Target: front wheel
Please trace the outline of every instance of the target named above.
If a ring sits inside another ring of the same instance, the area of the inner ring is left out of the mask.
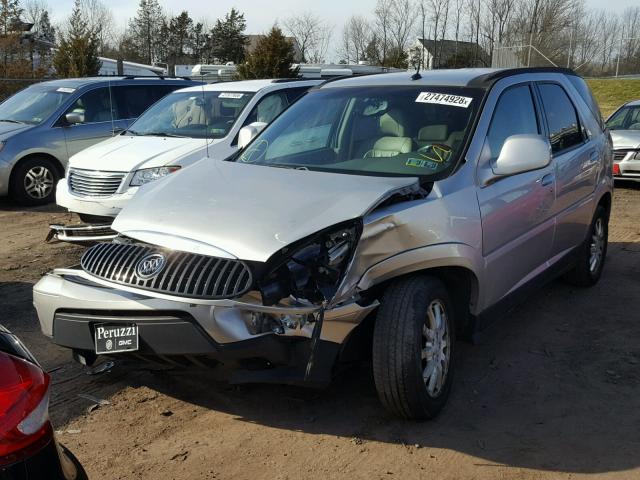
[[[47,158],[41,157],[35,157],[21,161],[15,168],[12,174],[10,187],[11,195],[15,201],[23,205],[43,205],[54,201],[56,184],[59,178],[59,173],[53,161]]]
[[[435,417],[445,405],[451,388],[454,366],[455,321],[451,300],[446,288],[439,279],[424,274],[399,279],[387,288],[376,317],[373,342],[373,367],[374,379],[380,400],[387,409],[400,417],[416,420],[423,420]]]

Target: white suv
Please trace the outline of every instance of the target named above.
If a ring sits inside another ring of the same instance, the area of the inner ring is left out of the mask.
[[[165,176],[206,157],[224,159],[237,151],[240,129],[251,124],[259,129],[264,127],[310,88],[319,84],[321,80],[252,80],[216,84],[178,90],[160,100],[145,112],[122,134],[82,151],[70,158],[66,176],[57,185],[56,198],[58,205],[80,215],[81,220],[89,225],[64,226],[52,225],[51,237],[68,241],[84,241],[110,237],[110,222],[135,194],[140,186]]]

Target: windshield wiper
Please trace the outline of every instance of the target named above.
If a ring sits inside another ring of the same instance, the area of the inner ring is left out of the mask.
[[[189,138],[189,137],[181,135],[174,134],[166,132],[151,132],[141,133],[137,132],[136,134],[140,136],[157,136],[161,137],[180,138]]]
[[[26,124],[26,122],[14,120],[12,119],[0,119],[0,122],[14,123],[17,124]]]

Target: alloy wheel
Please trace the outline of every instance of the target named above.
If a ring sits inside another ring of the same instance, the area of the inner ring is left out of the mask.
[[[597,272],[602,262],[605,244],[605,232],[603,220],[602,218],[597,218],[593,228],[591,239],[590,248],[589,269],[592,274]]]
[[[49,196],[53,189],[54,183],[54,176],[50,169],[44,166],[35,166],[30,169],[27,172],[24,179],[24,186],[25,190],[30,197],[37,199],[43,199]]]
[[[422,352],[421,352],[423,379],[429,395],[433,398],[438,396],[446,382],[450,360],[451,349],[446,310],[442,301],[435,299],[429,306],[422,333]]]

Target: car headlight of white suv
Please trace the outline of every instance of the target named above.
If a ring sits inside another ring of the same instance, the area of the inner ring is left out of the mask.
[[[132,179],[129,186],[140,186],[151,182],[164,177],[180,169],[180,166],[166,166],[162,167],[159,167],[137,170],[134,174]]]

